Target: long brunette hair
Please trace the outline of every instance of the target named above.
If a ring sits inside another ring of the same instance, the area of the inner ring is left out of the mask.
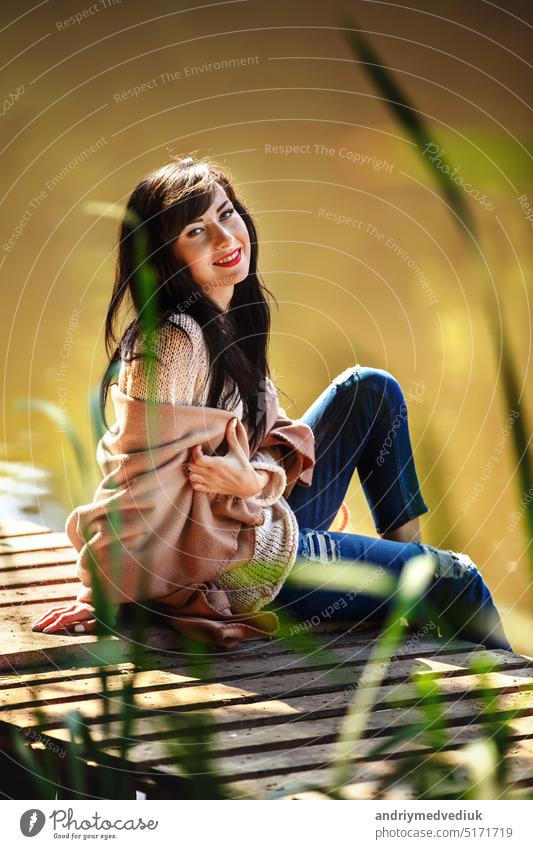
[[[143,333],[156,331],[171,315],[178,312],[188,314],[201,325],[209,354],[211,383],[206,406],[219,407],[237,403],[239,393],[243,403],[243,417],[248,419],[251,457],[265,436],[265,426],[263,395],[266,376],[270,377],[267,353],[270,330],[270,307],[265,293],[272,294],[260,280],[257,270],[258,246],[255,224],[245,205],[237,196],[228,176],[212,161],[189,156],[163,166],[142,179],[132,192],[119,230],[115,280],[105,322],[105,344],[109,362],[100,386],[100,405],[103,422],[106,427],[105,408],[109,388],[122,359],[130,362],[146,352],[134,353],[136,342]],[[250,237],[251,254],[248,277],[236,285],[228,310],[224,312],[195,282],[188,267],[180,264],[171,246],[185,225],[204,214],[213,201],[217,184],[223,188],[245,223]],[[134,318],[118,343],[116,333],[119,309],[127,293],[133,306]],[[228,376],[230,391],[223,399],[222,395]]]

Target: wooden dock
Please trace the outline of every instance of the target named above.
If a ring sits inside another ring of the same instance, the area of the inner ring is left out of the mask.
[[[329,780],[334,766],[338,731],[378,632],[357,630],[352,624],[340,623],[318,635],[325,648],[335,654],[335,663],[312,650],[300,656],[278,641],[247,641],[231,652],[212,652],[209,657],[210,677],[191,675],[177,634],[163,627],[150,626],[145,639],[150,663],[135,675],[133,690],[139,717],[129,738],[128,755],[141,792],[176,794],[173,778],[183,782],[167,744],[177,732],[167,727],[169,718],[186,715],[192,726],[199,713],[212,725],[214,748],[213,765],[236,798],[307,798],[314,793],[300,788]],[[132,671],[129,634],[97,640],[95,636],[55,636],[32,632],[29,625],[54,602],[73,601],[79,585],[75,573],[76,554],[65,535],[29,522],[7,522],[0,529],[0,570],[2,585],[2,653],[0,657],[0,728],[16,728],[30,745],[68,747],[70,738],[65,722],[66,713],[79,708],[91,733],[109,757],[109,763],[119,763],[123,730],[118,720],[123,681]],[[487,718],[474,688],[476,683],[467,665],[471,656],[485,654],[483,647],[459,641],[445,644],[429,637],[406,641],[391,662],[376,698],[365,737],[359,745],[353,761],[354,778],[344,793],[348,798],[374,798],[382,777],[392,774],[398,762],[418,752],[427,757],[433,753],[414,727],[421,716],[416,692],[408,679],[412,669],[438,674],[449,737],[444,756],[452,765],[460,762],[460,745],[477,738]],[[491,693],[500,696],[497,711],[513,711],[511,765],[508,786],[515,791],[533,786],[533,659],[491,651],[498,659],[498,669],[489,676]],[[403,727],[413,727],[412,736],[378,757],[369,754],[374,745]],[[384,798],[409,797],[405,785],[392,783]],[[103,697],[100,672],[104,664],[107,670],[107,692]],[[34,709],[42,711],[39,722],[35,721]]]

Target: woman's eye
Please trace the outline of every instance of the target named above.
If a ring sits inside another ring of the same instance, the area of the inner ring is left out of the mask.
[[[196,227],[198,228],[194,228],[187,232],[187,237],[193,237],[198,233],[196,232],[200,232],[204,229],[201,227]],[[226,215],[232,215],[235,210],[234,208],[229,208],[231,209],[224,210],[220,217],[221,219]]]

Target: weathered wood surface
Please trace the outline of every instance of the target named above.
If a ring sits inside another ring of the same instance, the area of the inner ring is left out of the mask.
[[[20,525],[11,522],[0,526],[0,580],[2,584],[2,655],[0,659],[0,722],[60,744],[70,738],[64,723],[66,713],[79,708],[92,735],[109,755],[118,758],[124,741],[120,717],[124,683],[134,674],[133,693],[139,716],[128,744],[129,756],[140,776],[172,775],[177,770],[167,744],[177,735],[175,721],[185,715],[192,724],[207,720],[214,731],[214,765],[237,797],[250,798],[271,794],[293,798],[313,798],[312,792],[298,792],[298,786],[330,780],[335,761],[337,734],[378,634],[375,630],[359,631],[350,623],[337,623],[332,631],[318,635],[329,656],[311,648],[302,656],[280,641],[247,641],[231,652],[213,652],[191,673],[187,657],[180,651],[180,637],[164,627],[150,626],[146,638],[149,667],[136,671],[128,659],[131,646],[127,630],[103,641],[91,636],[57,636],[32,633],[30,625],[51,603],[74,598],[77,588],[75,553],[65,536],[26,522]],[[444,756],[452,765],[460,762],[460,746],[477,738],[488,722],[467,664],[472,656],[485,654],[484,648],[460,641],[446,643],[424,636],[414,640],[411,634],[388,665],[364,737],[353,756],[354,777],[347,793],[355,798],[373,798],[379,779],[392,774],[396,764],[416,751],[430,756],[431,750],[415,725],[422,719],[417,693],[408,677],[413,670],[437,674],[449,737]],[[499,699],[492,718],[509,715],[512,732],[511,785],[524,788],[533,785],[533,659],[503,652],[490,652],[498,661],[497,670],[488,676],[489,691]],[[408,739],[391,745],[386,755],[370,756],[370,749],[402,727],[413,729]],[[105,665],[108,689],[102,694],[101,665]],[[388,792],[392,796],[403,793],[402,784]],[[41,711],[41,720],[36,724],[35,708]]]

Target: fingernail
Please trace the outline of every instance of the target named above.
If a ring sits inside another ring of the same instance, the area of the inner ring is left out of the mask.
[[[237,418],[234,418],[232,424],[233,428],[236,429],[237,423]]]

